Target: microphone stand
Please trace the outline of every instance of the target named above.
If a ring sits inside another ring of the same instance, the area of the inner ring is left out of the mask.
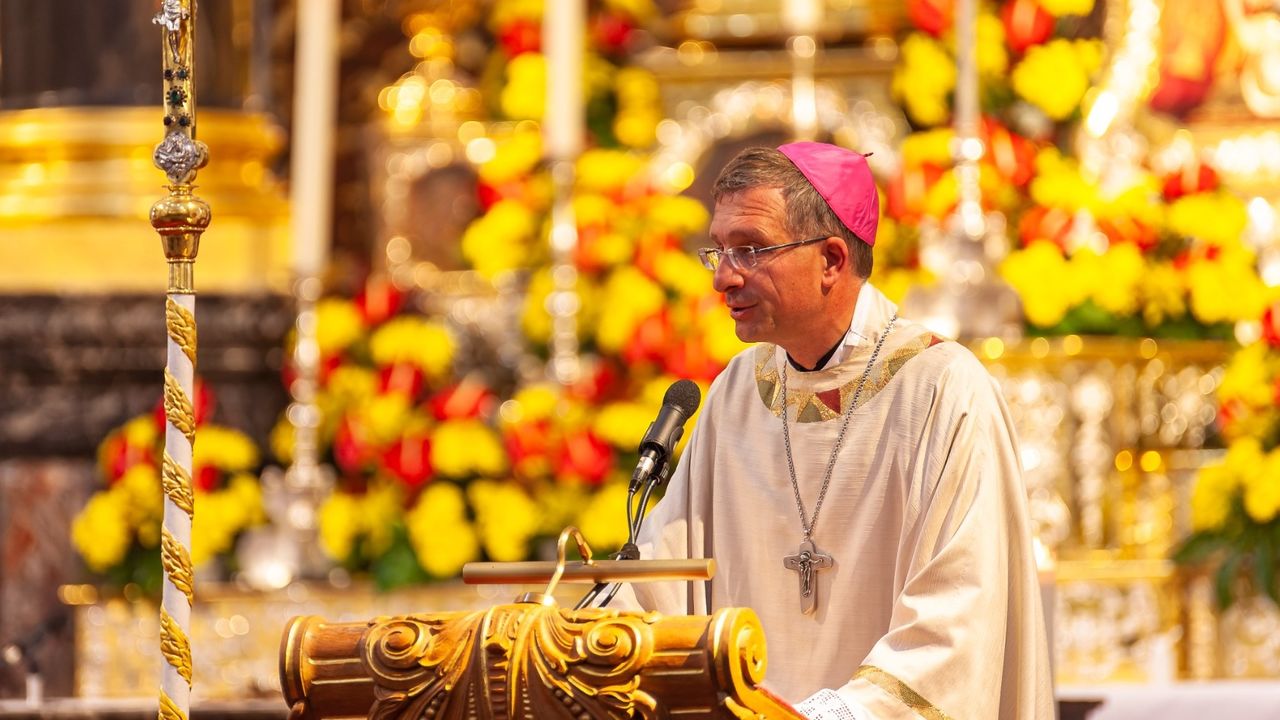
[[[641,494],[639,507],[635,508],[636,489],[629,488],[627,502],[628,539],[617,553],[613,555],[613,560],[640,560],[640,552],[636,543],[648,506],[649,500],[655,488],[665,483],[670,467],[670,462],[664,462],[658,472],[651,474]],[[607,593],[596,607],[603,608],[609,604],[621,587],[621,583],[603,583],[598,583],[573,607],[577,611],[588,606],[607,589]]]

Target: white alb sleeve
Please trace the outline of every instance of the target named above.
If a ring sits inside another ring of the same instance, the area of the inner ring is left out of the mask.
[[[834,690],[824,688],[816,692],[804,700],[795,705],[795,709],[808,720],[872,720],[871,714],[861,705],[849,697],[845,696]]]

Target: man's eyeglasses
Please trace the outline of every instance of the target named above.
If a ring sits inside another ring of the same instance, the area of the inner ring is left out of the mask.
[[[761,254],[809,244],[827,239],[830,235],[771,246],[758,247],[746,246],[736,246],[722,249],[716,248],[702,248],[697,251],[700,260],[704,267],[712,271],[716,270],[723,259],[727,259],[731,266],[739,270],[747,270],[755,267],[758,261],[757,256]]]

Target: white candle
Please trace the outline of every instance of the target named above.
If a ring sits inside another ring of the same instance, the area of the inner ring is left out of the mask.
[[[332,231],[332,190],[336,116],[339,7],[338,0],[309,0],[297,3],[295,74],[291,165],[293,245],[292,263],[295,275],[300,278],[320,276],[325,270]]]
[[[543,124],[544,153],[553,160],[572,160],[581,152],[585,127],[583,88],[583,61],[586,14],[585,0],[556,0],[546,3],[542,31],[542,43],[547,65],[546,107]]]

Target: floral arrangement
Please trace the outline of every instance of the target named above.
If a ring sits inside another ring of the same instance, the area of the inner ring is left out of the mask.
[[[1280,558],[1280,354],[1280,307],[1273,305],[1263,315],[1263,338],[1242,348],[1231,358],[1217,392],[1220,405],[1219,424],[1228,448],[1221,462],[1204,467],[1198,474],[1191,498],[1191,534],[1177,550],[1173,558],[1184,565],[1211,561],[1217,565],[1215,581],[1219,605],[1225,609],[1232,603],[1241,584],[1280,603],[1280,590],[1276,582],[1276,571]]]
[[[160,474],[163,455],[165,415],[159,402],[154,413],[131,419],[107,435],[98,448],[98,469],[106,487],[94,493],[72,524],[72,542],[88,569],[118,588],[136,584],[146,594],[159,594],[162,578],[159,547],[163,514],[163,497]],[[193,448],[192,476],[195,506],[191,545],[192,561],[197,570],[215,559],[229,560],[240,532],[266,521],[257,474],[261,464],[258,448],[245,433],[210,422],[215,400],[207,386],[197,380],[195,396],[196,442]]]
[[[998,271],[1020,296],[1028,329],[1037,335],[1079,333],[1228,338],[1236,321],[1256,318],[1266,303],[1266,292],[1254,269],[1254,253],[1240,241],[1246,222],[1245,204],[1223,188],[1212,168],[1195,163],[1163,178],[1141,167],[1124,179],[1095,177],[1062,147],[1081,117],[1082,104],[1101,67],[1103,48],[1099,39],[1078,37],[1094,9],[1094,0],[1006,0],[980,10],[977,29],[977,69],[980,76],[984,154],[979,170],[984,204],[1008,217],[1012,247]],[[886,213],[908,235],[923,223],[940,221],[954,209],[958,194],[952,167],[951,101],[956,81],[952,5],[948,0],[911,0],[906,7],[916,30],[905,38],[891,88],[916,130],[902,145],[901,171],[886,185]]]
[[[317,399],[323,418],[319,440],[324,458],[337,471],[336,487],[319,509],[320,542],[325,553],[350,571],[369,573],[381,588],[455,577],[465,563],[474,560],[515,561],[535,555],[540,539],[554,537],[565,525],[579,523],[594,545],[608,550],[625,542],[625,499],[599,490],[613,474],[613,452],[593,429],[586,401],[547,386],[530,386],[504,402],[476,375],[459,375],[454,371],[456,342],[450,329],[413,311],[411,298],[387,285],[372,284],[354,298],[325,298],[317,306],[317,340],[322,360]],[[283,416],[273,434],[273,449],[281,463],[291,460],[294,429]]]

